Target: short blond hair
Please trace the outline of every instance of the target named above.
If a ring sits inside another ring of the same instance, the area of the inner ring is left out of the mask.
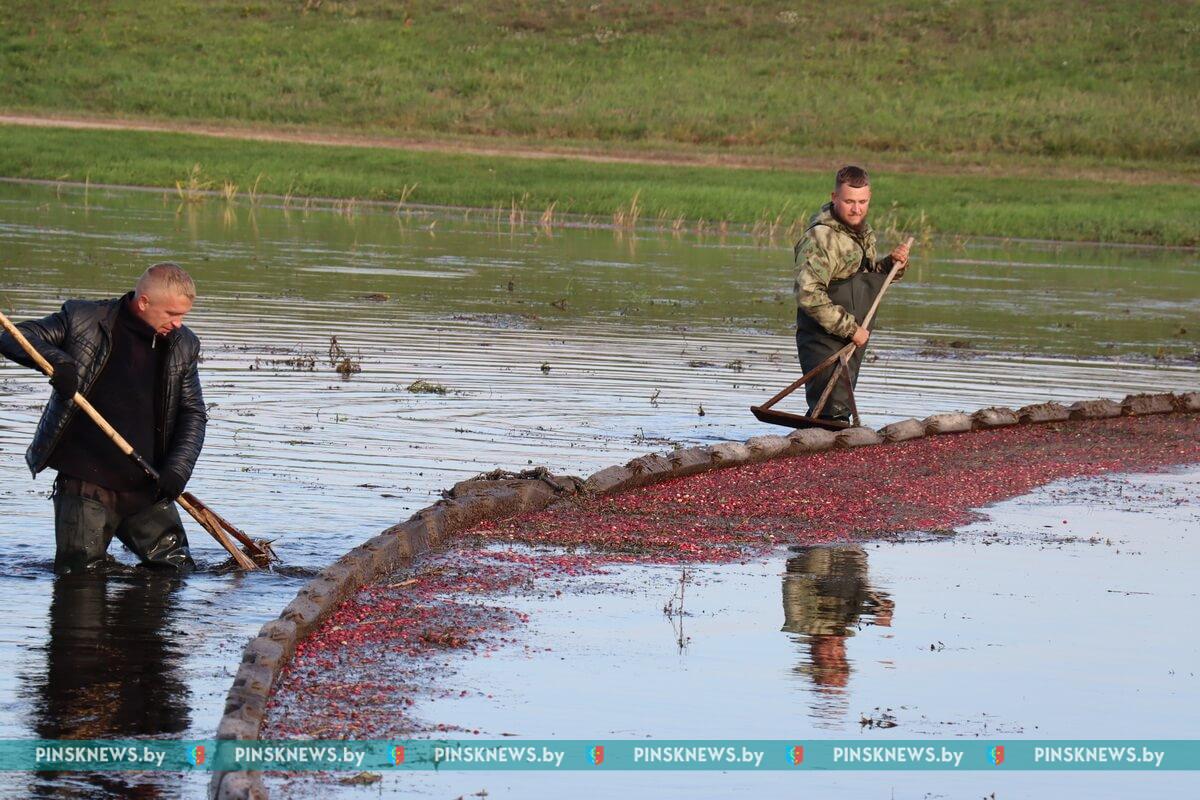
[[[146,270],[138,280],[135,286],[135,296],[143,296],[155,291],[159,291],[178,296],[182,296],[194,301],[196,296],[196,287],[193,279],[184,269],[177,264],[170,262],[161,262],[153,265]]]

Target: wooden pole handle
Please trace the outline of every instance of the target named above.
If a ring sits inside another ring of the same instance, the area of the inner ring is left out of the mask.
[[[72,399],[124,454],[134,459],[152,479],[157,480],[157,472],[137,454],[127,440],[106,421],[82,393],[76,392]],[[53,367],[33,346],[20,330],[0,311],[0,324],[18,343],[48,377],[53,377],[54,371]]]
[[[49,363],[32,345],[20,330],[7,316],[0,312],[0,324],[21,346],[47,376],[53,376],[53,368]]]
[[[893,281],[901,268],[900,264],[894,264],[879,292],[876,296],[871,306],[862,323],[862,327],[869,329],[871,323],[885,293]],[[914,241],[914,237],[908,237],[905,243],[910,248]]]

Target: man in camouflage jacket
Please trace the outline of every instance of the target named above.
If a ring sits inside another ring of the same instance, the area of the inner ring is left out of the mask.
[[[900,245],[884,258],[876,261],[876,236],[866,221],[871,195],[869,179],[864,169],[848,165],[838,171],[830,202],[814,215],[795,249],[796,268],[794,290],[797,303],[797,347],[803,371],[808,372],[850,341],[859,346],[851,362],[851,384],[856,383],[863,348],[869,337],[869,331],[860,324],[882,283],[882,279],[897,262],[906,267],[909,247]],[[842,421],[850,418],[849,395],[840,384],[833,392],[820,417]],[[828,370],[805,385],[811,414],[832,375],[832,370]]]

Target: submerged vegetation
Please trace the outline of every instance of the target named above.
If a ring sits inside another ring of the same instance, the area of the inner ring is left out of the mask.
[[[446,395],[449,390],[443,385],[431,382],[424,379],[417,379],[406,387],[407,392],[418,394],[427,394]]]
[[[352,357],[339,343],[336,336],[331,336],[328,355],[329,364],[331,368],[345,379],[362,371],[361,360],[361,355]]]

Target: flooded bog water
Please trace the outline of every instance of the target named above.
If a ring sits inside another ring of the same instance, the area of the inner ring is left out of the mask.
[[[1060,482],[986,510],[986,518],[953,534],[788,550],[754,563],[686,567],[612,566],[601,576],[558,580],[497,601],[529,618],[519,645],[490,649],[486,657],[459,655],[439,661],[441,697],[416,707],[423,719],[491,739],[513,734],[515,739],[851,739],[883,741],[930,738],[1039,739],[1185,739],[1194,735],[1200,645],[1178,621],[1199,599],[1191,567],[1200,530],[1200,468],[1167,473]],[[596,793],[636,798],[708,796],[738,792],[749,796],[942,797],[1131,797],[1200,789],[1200,781],[1188,774],[920,773],[775,773],[481,774],[446,771],[383,774],[384,790],[422,797],[549,797]],[[314,788],[304,779],[287,782],[291,794]]]
[[[462,214],[414,216],[376,208],[352,214],[210,202],[181,205],[175,194],[64,189],[0,183],[0,304],[16,320],[52,313],[68,297],[116,297],[152,262],[170,259],[185,265],[197,279],[200,296],[189,322],[205,345],[201,374],[210,416],[207,442],[190,490],[253,536],[275,537],[287,571],[239,576],[202,572],[164,595],[142,596],[120,580],[80,594],[59,589],[50,572],[54,536],[46,475],[32,482],[22,459],[48,391],[45,379],[5,361],[0,366],[0,655],[11,667],[0,680],[0,737],[38,737],[46,719],[97,736],[211,736],[244,641],[291,599],[307,575],[434,499],[456,480],[487,470],[544,464],[557,472],[584,474],[657,448],[774,433],[747,411],[796,377],[789,242],[561,228],[550,232]],[[860,410],[872,426],[939,411],[1196,387],[1197,252],[979,241],[924,250],[883,308],[883,325],[860,383]],[[150,691],[118,708],[94,707],[115,686],[110,657],[63,662],[64,642],[95,636],[117,652],[143,640],[154,656],[135,666],[172,697],[166,716]],[[194,526],[188,532],[203,568],[221,562],[221,551]],[[154,789],[164,796],[195,796],[204,783],[170,781]],[[347,356],[362,369],[345,380],[333,367]],[[419,379],[444,387],[445,394],[407,391]]]

